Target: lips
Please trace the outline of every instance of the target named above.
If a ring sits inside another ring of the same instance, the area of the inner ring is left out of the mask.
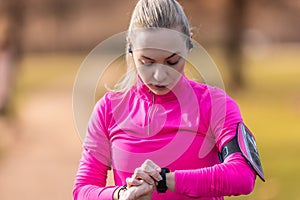
[[[152,88],[152,89],[160,91],[158,90],[164,90],[168,89],[167,86],[168,85],[164,85],[152,84],[148,84],[148,87]]]
[[[167,87],[166,86],[160,85],[154,85],[155,87],[163,89]]]

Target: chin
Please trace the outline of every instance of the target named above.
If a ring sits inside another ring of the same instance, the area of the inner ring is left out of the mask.
[[[148,87],[151,91],[153,93],[157,95],[162,95],[166,94],[170,92],[170,89],[167,87],[161,87],[150,84],[146,86],[148,86]]]
[[[167,90],[151,90],[154,94],[159,95],[164,95],[168,93],[169,93],[170,90],[166,89]]]

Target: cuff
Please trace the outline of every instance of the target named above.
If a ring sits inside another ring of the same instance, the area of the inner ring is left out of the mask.
[[[114,192],[120,187],[118,186],[108,186],[103,190],[102,191],[99,195],[100,199],[111,200],[113,200]]]

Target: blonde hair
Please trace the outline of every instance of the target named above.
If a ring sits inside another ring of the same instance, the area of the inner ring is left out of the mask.
[[[132,88],[136,84],[137,78],[137,73],[133,62],[131,54],[130,56],[131,43],[130,43],[133,39],[133,30],[137,28],[161,28],[174,29],[179,27],[182,33],[187,36],[187,38],[190,38],[190,29],[189,23],[181,5],[175,0],[139,0],[132,14],[130,23],[127,35],[126,59],[127,65],[127,72],[121,81],[115,85],[114,91],[121,92],[126,92]],[[190,39],[187,39],[187,47],[192,49],[192,44]]]

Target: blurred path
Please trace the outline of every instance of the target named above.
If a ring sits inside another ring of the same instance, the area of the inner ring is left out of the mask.
[[[63,200],[72,199],[72,192],[73,182],[80,158],[81,144],[75,130],[72,115],[71,95],[73,89],[69,88],[61,88],[57,85],[55,88],[47,89],[33,93],[24,101],[20,110],[20,125],[19,130],[21,130],[18,138],[4,155],[0,161],[0,200]]]

